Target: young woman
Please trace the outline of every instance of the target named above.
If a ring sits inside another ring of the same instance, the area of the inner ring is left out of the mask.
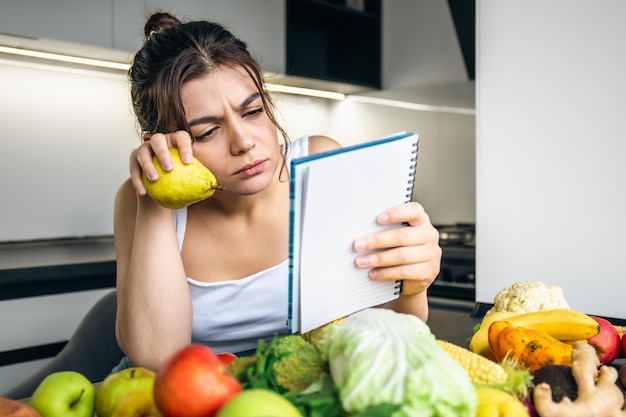
[[[128,357],[120,366],[144,366],[155,370],[175,351],[192,342],[206,344],[217,352],[227,351],[238,353],[254,349],[257,340],[286,334],[288,275],[289,197],[289,162],[292,158],[337,148],[339,144],[326,136],[309,136],[290,142],[275,118],[271,97],[265,92],[261,68],[248,52],[246,44],[217,24],[203,21],[180,23],[172,15],[153,15],[146,25],[147,40],[136,56],[129,74],[134,110],[144,135],[144,143],[131,153],[129,179],[120,187],[115,204],[114,230],[117,261],[117,292],[118,302],[116,332],[119,344]],[[370,236],[354,236],[355,265],[368,269],[370,278],[378,280],[405,280],[400,298],[382,307],[413,314],[426,320],[428,315],[427,289],[438,274],[441,255],[437,233],[420,204],[414,202],[387,209],[375,219],[382,224],[398,224],[397,228]],[[165,209],[146,195],[141,179],[142,171],[153,181],[159,181],[152,159],[154,154],[165,171],[172,169],[170,147],[177,147],[184,161],[189,161],[193,155],[212,171],[223,188],[208,199],[179,210]],[[382,249],[374,254],[359,254],[373,249]]]

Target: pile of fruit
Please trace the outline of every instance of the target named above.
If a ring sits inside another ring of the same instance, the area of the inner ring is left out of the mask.
[[[44,379],[27,403],[0,398],[0,417],[263,417],[403,417],[413,415],[468,417],[612,417],[625,416],[624,393],[626,385],[626,363],[617,367],[617,358],[626,358],[626,343],[622,328],[603,318],[588,315],[569,307],[558,289],[539,283],[519,283],[497,295],[493,307],[477,327],[467,347],[437,339],[426,324],[414,316],[396,313],[385,309],[364,310],[303,335],[277,337],[270,341],[259,340],[255,354],[243,358],[225,353],[216,354],[207,346],[189,345],[173,355],[157,373],[144,368],[135,367],[112,374],[95,387],[81,374],[74,372],[57,372]],[[547,302],[522,302],[532,297],[536,301],[540,298],[538,290],[550,295]]]

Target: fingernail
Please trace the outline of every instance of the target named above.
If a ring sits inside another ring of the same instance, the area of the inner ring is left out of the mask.
[[[188,154],[183,154],[181,157],[182,161],[187,164],[191,162],[192,160],[192,155]]]
[[[354,242],[354,246],[355,250],[362,250],[366,249],[367,242],[363,239],[358,239]]]
[[[362,267],[367,266],[368,264],[368,256],[364,255],[360,256],[359,255],[356,259],[356,262],[357,266]]]
[[[172,169],[173,167],[173,162],[171,161],[165,161],[162,167],[165,171],[168,171]]]
[[[389,216],[387,213],[383,213],[379,215],[377,221],[378,219],[378,222],[383,224],[388,222],[389,220]]]
[[[153,168],[146,173],[146,175],[150,181],[156,181],[158,178],[158,173]]]

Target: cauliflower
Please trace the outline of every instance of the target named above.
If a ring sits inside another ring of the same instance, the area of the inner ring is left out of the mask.
[[[494,306],[486,312],[485,316],[495,312],[506,311],[521,313],[550,310],[560,308],[570,308],[560,287],[554,285],[550,285],[537,281],[529,281],[525,282],[518,282],[509,287],[502,290],[494,297]]]

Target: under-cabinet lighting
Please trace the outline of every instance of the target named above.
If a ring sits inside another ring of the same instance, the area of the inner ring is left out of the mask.
[[[298,87],[268,83],[265,86],[267,91],[274,92],[308,96],[336,100],[343,100],[346,98],[345,94],[333,92],[322,90]]]
[[[352,95],[347,96],[347,101],[353,101],[372,104],[382,105],[384,106],[402,108],[412,110],[428,112],[447,113],[467,115],[475,115],[476,113],[475,109],[469,108],[446,106],[440,106],[416,103],[397,100],[366,96]]]
[[[130,67],[130,65],[126,63],[103,60],[98,59],[86,58],[69,55],[54,53],[33,50],[3,46],[0,45],[0,53],[36,58],[63,62],[77,64],[100,67],[105,68],[122,70],[127,71]]]
[[[92,66],[127,71],[129,70],[130,64],[121,62],[81,57],[65,54],[56,53],[33,50],[0,45],[0,53],[62,62]],[[345,94],[315,89],[275,84],[266,84],[266,89],[271,92],[301,95],[328,99],[337,100],[341,100],[345,99]]]

